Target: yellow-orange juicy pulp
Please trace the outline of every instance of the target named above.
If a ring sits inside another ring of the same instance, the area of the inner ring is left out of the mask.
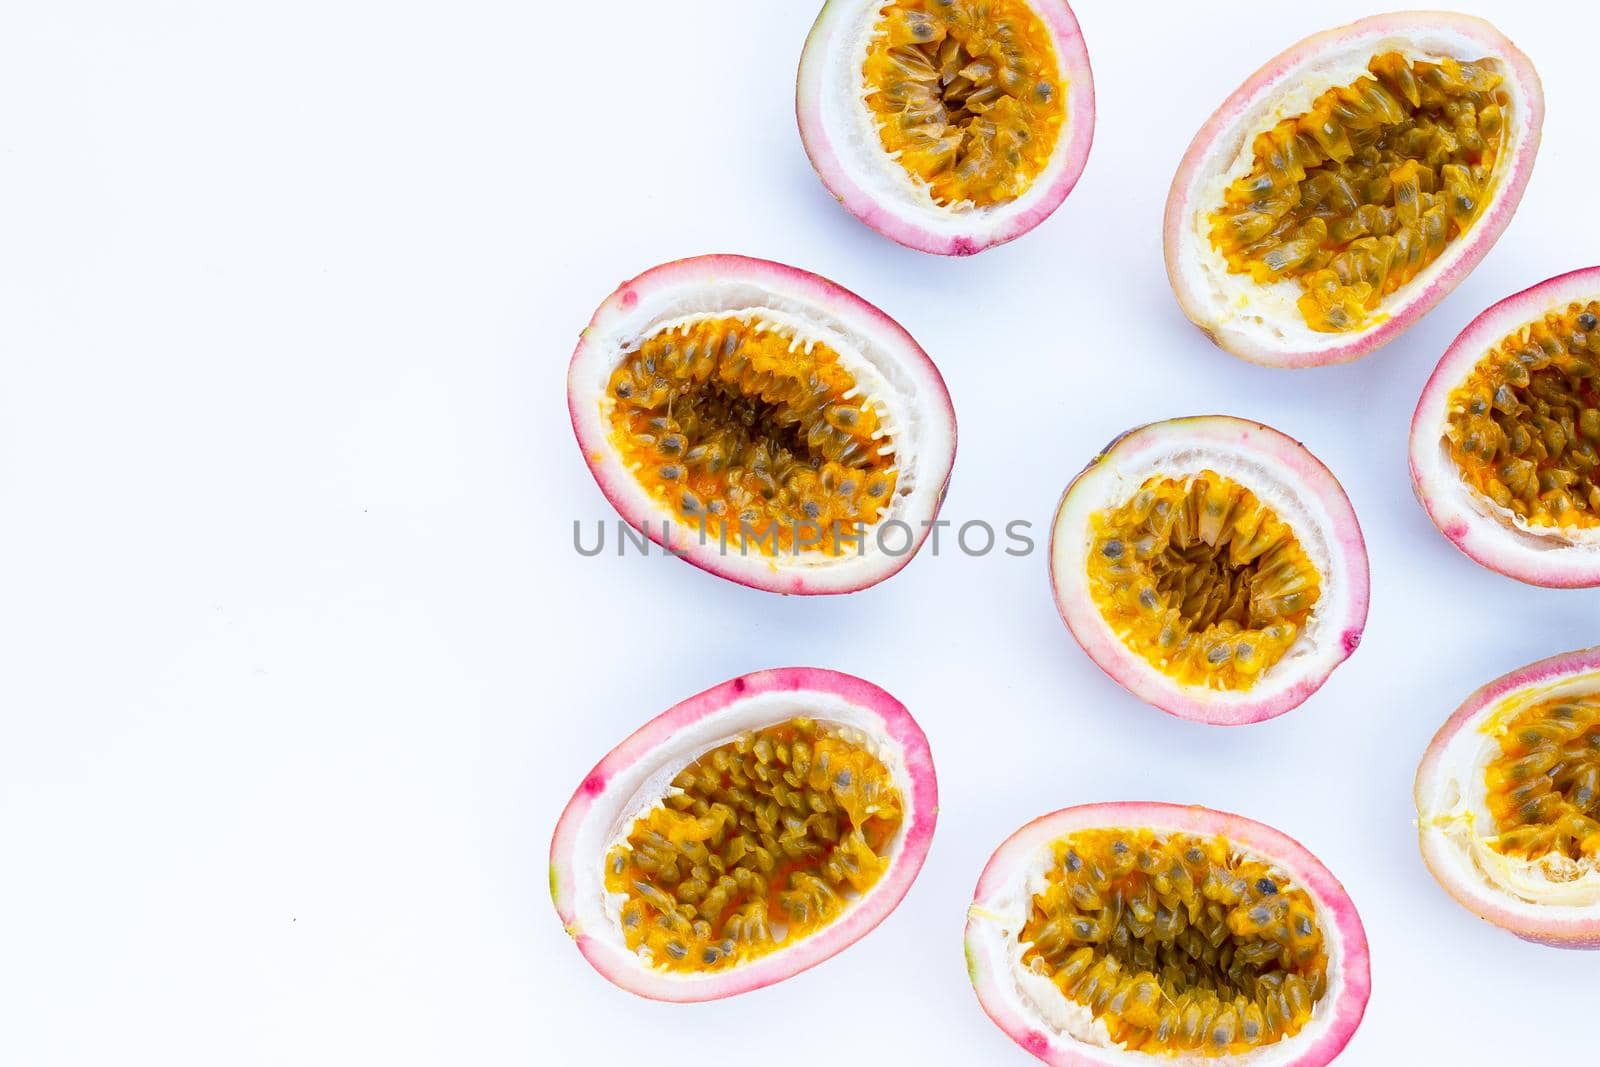
[[[1482,358],[1449,398],[1446,439],[1452,456],[1466,483],[1533,526],[1591,528],[1600,526],[1600,301],[1587,301],[1548,314],[1509,335]]]
[[[1544,700],[1491,727],[1501,749],[1486,767],[1486,805],[1496,821],[1499,834],[1492,844],[1503,853],[1534,861],[1554,854],[1570,860],[1593,862],[1600,858],[1600,739],[1600,695]]]
[[[1448,244],[1472,227],[1490,197],[1510,104],[1495,60],[1408,60],[1396,51],[1373,56],[1366,76],[1318,95],[1307,113],[1283,120],[1254,139],[1252,170],[1229,185],[1222,206],[1211,214],[1210,239],[1234,273],[1248,273],[1258,284],[1296,278],[1304,291],[1297,304],[1304,321],[1314,331],[1335,332],[1359,329],[1380,309],[1383,300],[1440,256]]]
[[[935,202],[942,206],[990,206],[1007,203],[1022,195],[1049,163],[1062,128],[1067,88],[1060,75],[1056,52],[1047,26],[1023,0],[893,0],[884,6],[864,64],[867,106],[876,117],[882,146],[914,177],[926,183]]]
[[[639,482],[684,522],[706,532],[708,539],[771,555],[809,550],[839,555],[858,550],[861,531],[879,520],[887,510],[898,479],[893,440],[872,399],[860,394],[856,380],[826,343],[798,340],[785,326],[755,317],[707,317],[662,329],[628,354],[610,377],[606,402],[612,439]]]
[[[1295,640],[1320,595],[1320,577],[1292,529],[1248,489],[1213,470],[1184,478],[1150,477],[1127,502],[1091,516],[1087,571],[1091,595],[1109,624],[1127,646],[1175,681],[1221,689],[1247,689],[1260,674],[1278,661]]]
[[[902,817],[901,797],[885,764],[869,749],[867,739],[850,728],[799,718],[750,733],[707,752],[678,774],[662,804],[637,819],[607,857],[606,889],[625,898],[619,913],[627,946],[647,953],[654,966],[680,972],[715,971],[764,955],[833,921],[880,878]]]
[[[1239,1054],[1295,1034],[1305,1025],[1326,989],[1328,960],[1316,906],[1308,893],[1268,862],[1235,849],[1226,838],[1119,828],[1080,831],[1055,844],[1044,890],[1034,894],[1029,918],[1020,934],[1024,965],[1051,980],[1066,997],[1089,1008],[1117,1042],[1146,1053],[1173,1053],[1194,1050],[1207,1055]]]

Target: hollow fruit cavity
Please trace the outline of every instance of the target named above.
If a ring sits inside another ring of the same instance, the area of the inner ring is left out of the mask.
[[[1297,307],[1308,328],[1324,332],[1350,331],[1365,326],[1384,300],[1440,256],[1448,244],[1470,229],[1489,200],[1509,107],[1496,60],[1408,60],[1396,51],[1373,56],[1365,76],[1317,95],[1307,113],[1285,119],[1254,139],[1252,169],[1227,187],[1222,205],[1210,215],[1210,239],[1233,273],[1248,273],[1257,284],[1295,279],[1303,289]]]
[[[663,328],[630,352],[613,372],[608,385],[608,412],[612,439],[636,478],[687,524],[704,529],[709,539],[771,555],[810,549],[838,555],[855,550],[861,530],[877,521],[888,508],[898,476],[890,428],[833,349],[821,342],[800,340],[787,326],[757,317],[726,316],[695,319]]]
[[[1479,362],[1449,397],[1446,438],[1451,456],[1467,485],[1533,526],[1591,528],[1600,526],[1600,327],[1600,301],[1590,301],[1548,314],[1507,336]]]
[[[705,753],[676,776],[663,803],[637,818],[607,856],[606,889],[622,897],[620,919],[626,944],[659,967],[678,972],[715,971],[761,956],[827,926],[875,883],[887,867],[888,849],[902,821],[902,801],[888,769],[869,749],[867,738],[850,728],[799,718],[752,732]]]
[[[1293,1036],[1308,1022],[1327,985],[1328,958],[1316,906],[1310,896],[1277,867],[1235,848],[1226,838],[1136,829],[1081,830],[1053,844],[1053,856],[1020,937],[1024,966],[1050,980],[1068,999],[1088,1008],[1116,1041],[1131,1049],[1158,1054],[1194,1049],[1209,1055],[1241,1053]]]
[[[1496,822],[1498,836],[1489,843],[1500,852],[1523,860],[1583,864],[1600,867],[1600,737],[1600,695],[1542,701],[1491,727],[1500,747],[1485,769],[1485,803]]]
[[[894,0],[884,6],[864,62],[866,104],[875,117],[882,146],[910,175],[924,183],[939,206],[990,206],[1007,203],[1023,194],[1049,163],[1063,124],[1065,87],[1061,80],[1056,53],[1047,26],[1023,0]]]
[[[1186,478],[1151,477],[1122,505],[1093,514],[1087,569],[1091,596],[1110,626],[1127,646],[1175,681],[1218,689],[1245,689],[1283,656],[1303,627],[1320,594],[1320,577],[1291,528],[1246,488],[1216,472],[1207,470]]]

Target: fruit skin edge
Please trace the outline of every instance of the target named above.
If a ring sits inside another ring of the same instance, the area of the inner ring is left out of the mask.
[[[887,207],[852,178],[841,161],[839,151],[823,120],[823,99],[830,88],[825,82],[831,39],[852,4],[859,6],[860,0],[826,0],[807,38],[796,77],[796,117],[804,150],[812,166],[831,195],[855,217],[880,234],[908,248],[935,255],[967,257],[1020,237],[1047,219],[1064,201],[1082,174],[1092,147],[1096,110],[1093,76],[1086,45],[1075,15],[1065,0],[1026,0],[1049,28],[1060,64],[1065,68],[1068,98],[1063,143],[1056,147],[1056,155],[1065,154],[1066,164],[1040,199],[1023,213],[1006,218],[1000,226],[973,227],[970,232],[937,232],[914,223]],[[899,166],[896,161],[883,157],[885,166]]]
[[[1018,872],[1043,846],[1079,829],[1115,826],[1139,827],[1225,837],[1283,866],[1311,893],[1329,928],[1336,932],[1340,951],[1340,994],[1331,1023],[1303,1050],[1296,1050],[1290,1059],[1272,1060],[1273,1067],[1320,1067],[1335,1058],[1351,1040],[1362,1020],[1371,992],[1370,951],[1365,929],[1355,905],[1338,879],[1302,844],[1277,829],[1247,817],[1193,805],[1152,802],[1113,802],[1068,807],[1032,820],[1008,837],[992,854],[975,887],[966,926],[965,947],[968,975],[984,1012],[1017,1044],[1052,1067],[1102,1067],[1127,1060],[1102,1058],[1101,1051],[1127,1057],[1121,1049],[1100,1050],[1039,1026],[1012,1002],[1014,990],[1007,960],[994,954],[999,937],[990,936],[993,925],[985,915],[985,902],[1006,891]]]
[[[1452,739],[1464,728],[1471,728],[1509,694],[1529,687],[1549,685],[1578,674],[1600,673],[1600,646],[1552,656],[1516,669],[1480,687],[1465,700],[1436,733],[1418,767],[1412,794],[1417,807],[1419,848],[1425,865],[1441,887],[1469,912],[1528,941],[1553,947],[1580,949],[1600,949],[1600,907],[1591,919],[1522,919],[1475,886],[1464,885],[1451,874],[1453,851],[1443,835],[1429,826],[1425,798],[1433,792],[1436,777],[1446,770],[1441,760]]]
[[[1541,139],[1544,107],[1542,84],[1529,58],[1491,24],[1476,17],[1441,11],[1408,11],[1374,16],[1308,36],[1268,61],[1227,97],[1196,134],[1182,158],[1170,188],[1163,221],[1164,258],[1171,287],[1185,315],[1220,348],[1240,358],[1266,366],[1284,368],[1312,367],[1354,361],[1392,340],[1440,302],[1480,263],[1511,221],[1529,181]],[[1191,187],[1212,155],[1217,142],[1249,108],[1297,73],[1295,67],[1347,41],[1366,36],[1406,35],[1407,31],[1424,31],[1442,26],[1481,40],[1493,56],[1505,64],[1524,92],[1527,111],[1524,138],[1514,146],[1514,158],[1526,161],[1507,175],[1487,213],[1464,236],[1448,268],[1399,306],[1385,310],[1389,316],[1369,330],[1357,332],[1347,343],[1307,352],[1266,344],[1215,323],[1184,275],[1181,263],[1185,225],[1194,191]]]
[[[647,999],[678,1003],[716,1000],[766,987],[817,965],[849,947],[879,925],[899,905],[920,872],[937,825],[938,782],[925,735],[905,705],[878,686],[854,676],[822,668],[794,667],[769,669],[735,677],[685,699],[646,723],[612,749],[583,779],[561,815],[552,838],[549,862],[550,895],[565,930],[594,969],[614,985]],[[763,695],[811,692],[838,696],[876,718],[873,734],[894,740],[903,750],[911,814],[890,867],[867,895],[826,927],[796,943],[740,966],[708,975],[673,977],[653,970],[624,946],[597,938],[584,929],[578,915],[576,865],[585,859],[576,854],[577,838],[588,813],[616,776],[647,761],[680,730],[742,702]]]

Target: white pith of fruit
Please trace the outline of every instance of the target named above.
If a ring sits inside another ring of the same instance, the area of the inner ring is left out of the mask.
[[[1069,599],[1093,608],[1077,614],[1123,650],[1131,667],[1169,690],[1186,692],[1212,706],[1242,705],[1269,701],[1309,676],[1320,676],[1344,658],[1343,629],[1353,614],[1352,591],[1340,579],[1346,572],[1343,546],[1329,534],[1335,523],[1317,494],[1308,492],[1283,466],[1254,449],[1237,448],[1217,439],[1185,440],[1174,438],[1126,457],[1115,445],[1069,492],[1057,520],[1051,549],[1053,574]],[[1095,545],[1090,516],[1126,503],[1150,477],[1181,479],[1213,470],[1241,485],[1288,525],[1320,578],[1321,591],[1293,642],[1278,661],[1262,671],[1248,688],[1215,690],[1204,685],[1179,683],[1127,646],[1088,591],[1085,576],[1088,556]]]
[[[1527,133],[1529,106],[1521,84],[1490,50],[1491,43],[1452,26],[1441,26],[1424,31],[1374,32],[1351,38],[1283,72],[1217,137],[1204,164],[1190,179],[1184,194],[1176,269],[1197,307],[1192,308],[1212,332],[1241,339],[1246,348],[1312,353],[1341,347],[1383,325],[1395,309],[1404,307],[1453,269],[1472,244],[1476,227],[1493,212],[1507,186],[1505,177],[1524,164],[1531,149]],[[1367,64],[1374,56],[1396,51],[1409,62],[1454,58],[1461,61],[1494,60],[1505,79],[1499,87],[1510,96],[1503,143],[1491,178],[1489,200],[1482,206],[1472,229],[1451,240],[1439,257],[1383,300],[1359,329],[1339,332],[1315,332],[1305,322],[1295,302],[1306,292],[1295,278],[1257,284],[1248,273],[1230,273],[1226,259],[1210,240],[1210,215],[1224,204],[1224,192],[1232,182],[1249,174],[1254,164],[1253,140],[1281,121],[1307,113],[1316,97],[1331,88],[1348,85],[1369,74]]]
[[[1276,881],[1303,889],[1313,901],[1327,956],[1327,983],[1324,993],[1313,1006],[1312,1017],[1297,1034],[1231,1057],[1208,1056],[1198,1052],[1150,1053],[1130,1050],[1112,1038],[1106,1026],[1089,1007],[1066,996],[1047,976],[1035,973],[1022,960],[1031,944],[1018,939],[1031,913],[1033,897],[1048,887],[1047,875],[1058,863],[1053,851],[1054,841],[1046,841],[1035,848],[1002,887],[969,907],[969,916],[980,923],[978,936],[989,942],[988,958],[1006,961],[1006,986],[1001,990],[1023,1017],[1035,1020],[1041,1029],[1095,1049],[1096,1062],[1112,1065],[1147,1065],[1153,1061],[1185,1067],[1226,1063],[1266,1067],[1291,1061],[1297,1050],[1316,1041],[1334,1023],[1336,1008],[1344,989],[1342,942],[1338,930],[1330,924],[1331,906],[1311,888],[1261,854],[1230,840],[1234,853],[1262,860],[1272,868]],[[1146,828],[1161,833],[1197,834],[1196,830],[1152,825]]]
[[[1600,860],[1590,857],[1580,860],[1553,853],[1533,860],[1499,853],[1489,842],[1500,831],[1486,803],[1486,768],[1502,751],[1492,728],[1537,703],[1600,692],[1600,672],[1584,672],[1547,683],[1515,689],[1485,706],[1455,733],[1418,789],[1419,829],[1432,842],[1431,857],[1446,868],[1440,873],[1455,885],[1466,888],[1496,908],[1529,919],[1600,919]]]
[[[574,418],[590,422],[588,439],[600,442],[598,455],[589,457],[602,483],[610,486],[619,510],[631,521],[643,517],[654,534],[668,522],[674,549],[704,552],[716,571],[757,586],[779,571],[825,576],[823,591],[866,584],[905,559],[899,554],[907,538],[899,531],[876,535],[894,519],[911,528],[914,546],[925,532],[922,524],[936,512],[954,450],[954,426],[945,416],[949,397],[920,350],[910,359],[896,347],[909,345],[903,335],[881,335],[852,308],[838,314],[799,291],[736,277],[701,277],[638,286],[636,302],[601,318],[586,334],[584,346],[568,374],[575,399]],[[793,346],[827,345],[856,382],[852,396],[866,396],[884,424],[880,439],[894,450],[896,485],[888,506],[857,544],[845,538],[840,554],[825,550],[830,541],[767,553],[754,543],[741,552],[736,526],[729,531],[727,550],[720,549],[716,530],[709,529],[704,547],[698,523],[684,522],[668,501],[643,487],[612,438],[611,414],[617,402],[608,389],[612,373],[628,356],[661,330],[703,320],[729,317],[771,325],[792,339]]]
[[[865,78],[865,63],[887,0],[832,0],[828,7],[838,9],[829,38],[814,43],[820,52],[806,61],[821,63],[820,117],[836,148],[839,166],[872,200],[905,222],[932,234],[948,237],[979,235],[1003,228],[1008,221],[1030,211],[1048,196],[1070,161],[1066,150],[1070,142],[1068,123],[1073,122],[1072,95],[1074,88],[1060,47],[1056,48],[1058,86],[1063,94],[1064,119],[1048,164],[1019,197],[1005,203],[977,207],[969,201],[941,206],[933,196],[929,182],[911,172],[885,150],[879,134],[880,119],[865,102],[872,91]]]
[[[1436,462],[1438,472],[1442,477],[1430,482],[1430,492],[1444,493],[1456,498],[1461,507],[1488,521],[1491,528],[1510,545],[1541,555],[1552,553],[1588,556],[1600,561],[1600,526],[1582,527],[1535,523],[1511,509],[1498,504],[1465,479],[1451,454],[1447,438],[1448,416],[1438,419]]]
[[[826,936],[829,929],[880,891],[891,891],[890,873],[903,855],[906,831],[918,815],[903,746],[884,732],[881,718],[835,693],[820,691],[772,691],[741,699],[678,730],[669,743],[658,747],[646,758],[612,775],[586,815],[575,838],[573,871],[576,921],[569,933],[598,939],[664,981],[690,983],[711,982],[749,965],[780,966],[782,959],[809,939],[796,938],[767,953],[738,964],[703,972],[674,971],[655,966],[647,951],[627,948],[620,912],[628,897],[607,891],[604,875],[606,859],[615,845],[624,843],[636,820],[663,804],[664,798],[675,790],[671,782],[682,770],[708,752],[747,733],[802,717],[858,731],[852,739],[885,764],[900,795],[903,818],[885,853],[884,875],[863,893],[847,898],[843,911],[808,937]]]

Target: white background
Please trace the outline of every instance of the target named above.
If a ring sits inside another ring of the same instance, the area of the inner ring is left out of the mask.
[[[0,36],[0,1056],[5,1064],[705,1064],[714,1049],[771,1065],[1031,1062],[980,1013],[961,965],[963,908],[991,848],[1025,820],[1067,804],[1134,797],[1196,802],[1257,816],[1300,838],[1340,875],[1366,918],[1375,992],[1348,1064],[1572,1062],[1591,1056],[1600,960],[1520,943],[1451,904],[1417,859],[1409,791],[1415,763],[1439,722],[1475,686],[1526,661],[1600,640],[1600,591],[1541,592],[1480,569],[1448,546],[1410,496],[1404,451],[1410,410],[1439,353],[1477,311],[1532,282],[1600,259],[1594,39],[1575,4],[1477,3],[1537,61],[1550,102],[1543,149],[1521,213],[1478,271],[1401,340],[1347,368],[1273,373],[1215,351],[1182,317],[1165,282],[1158,232],[1169,177],[1194,130],[1251,69],[1302,35],[1373,11],[1369,4],[1079,2],[1100,98],[1095,146],[1082,182],[1055,217],[1016,243],[964,261],[929,258],[878,238],[834,204],[808,167],[793,124],[793,72],[814,3],[130,2],[7,4]],[[570,438],[563,375],[579,329],[615,283],[664,259],[733,250],[814,268],[880,304],[925,344],[949,380],[962,436],[946,518],[1032,521],[1041,539],[1062,486],[1102,443],[1131,424],[1217,410],[1264,420],[1306,441],[1350,491],[1371,548],[1374,602],[1364,645],[1307,706],[1270,724],[1232,731],[1180,723],[1138,703],[1094,669],[1056,618],[1042,558],[921,556],[895,580],[845,599],[782,599],[717,581],[675,560],[576,556],[571,524],[613,518]],[[728,675],[786,663],[837,667],[882,683],[920,716],[939,764],[943,819],[923,876],[884,927],[830,963],[772,989],[718,1004],[678,1008],[639,1001],[601,981],[567,940],[547,899],[547,842],[565,799],[594,761],[647,717]]]

